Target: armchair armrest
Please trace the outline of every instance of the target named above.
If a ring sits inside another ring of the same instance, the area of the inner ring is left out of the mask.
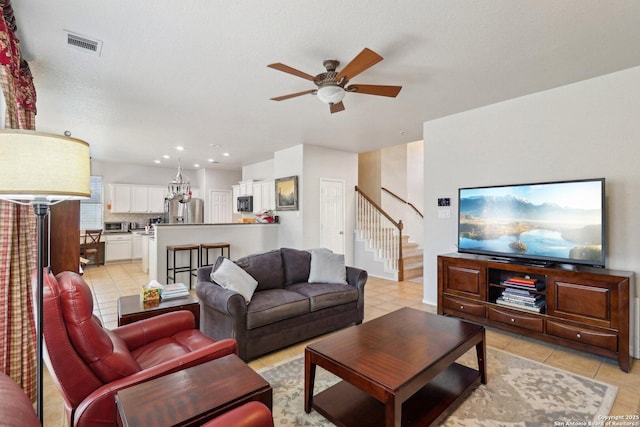
[[[100,387],[87,396],[74,412],[73,417],[73,425],[77,425],[79,419],[90,420],[89,424],[102,425],[115,425],[115,416],[116,412],[115,395],[119,390],[194,366],[231,354],[236,354],[237,350],[235,339],[227,339],[216,342],[178,358],[173,359],[104,385]]]
[[[131,351],[149,343],[165,337],[170,337],[183,330],[196,329],[194,316],[192,312],[186,310],[182,310],[163,314],[135,322],[116,328],[111,331],[124,340],[127,346]]]

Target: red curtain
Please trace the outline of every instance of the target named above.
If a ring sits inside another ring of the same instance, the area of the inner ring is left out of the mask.
[[[36,398],[36,331],[33,313],[33,305],[30,278],[31,273],[36,267],[36,232],[35,217],[31,207],[0,201],[0,365],[3,371],[21,386],[34,402]],[[2,0],[0,5],[0,83],[6,106],[5,128],[24,129],[35,130],[36,99],[32,76],[27,63],[21,59],[19,43],[15,36],[15,22],[9,0]]]

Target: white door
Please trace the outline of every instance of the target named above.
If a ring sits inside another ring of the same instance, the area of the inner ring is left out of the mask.
[[[232,191],[226,190],[211,190],[209,201],[210,223],[232,223],[232,211],[233,207],[232,198]]]
[[[345,237],[344,233],[345,225],[345,201],[344,188],[345,184],[343,180],[339,180],[325,179],[321,178],[320,181],[320,246],[331,249],[335,253],[344,254],[345,246]]]

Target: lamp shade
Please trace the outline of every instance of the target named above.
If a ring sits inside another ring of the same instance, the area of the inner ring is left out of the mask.
[[[89,145],[82,140],[58,135],[30,131],[9,129],[11,130],[0,130],[0,199],[21,200],[46,199],[50,201],[57,200],[76,199],[90,197],[90,162]]]

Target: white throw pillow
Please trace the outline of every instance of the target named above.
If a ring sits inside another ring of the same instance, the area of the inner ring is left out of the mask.
[[[311,253],[310,272],[308,282],[313,283],[347,284],[345,263],[343,254],[336,254],[327,249],[313,249],[308,251]]]
[[[211,278],[222,287],[239,293],[243,296],[248,305],[258,284],[258,282],[248,273],[229,259],[225,258],[222,262],[218,269],[211,273]]]

